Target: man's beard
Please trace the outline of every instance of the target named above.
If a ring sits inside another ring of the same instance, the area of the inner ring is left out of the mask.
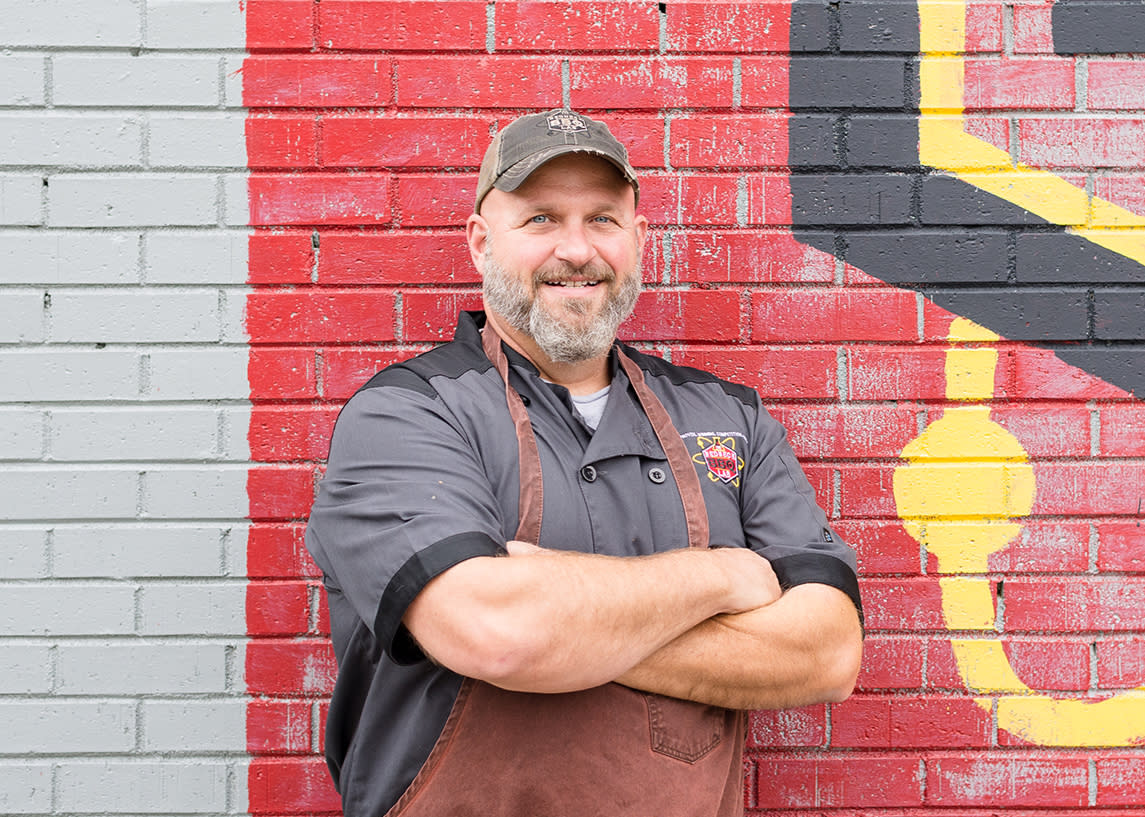
[[[611,290],[617,277],[611,267],[602,262],[577,268],[563,262],[543,267],[534,274],[531,288],[511,273],[493,257],[491,247],[487,245],[483,275],[483,295],[488,308],[499,315],[513,328],[529,336],[550,360],[560,363],[576,363],[599,357],[607,352],[615,339],[619,324],[632,312],[641,288],[640,265],[619,280],[618,288]],[[578,275],[599,281],[596,285],[610,288],[605,301],[598,314],[590,314],[592,306],[577,299],[563,299],[557,309],[568,313],[564,315],[552,313],[535,294],[546,281],[561,280]]]

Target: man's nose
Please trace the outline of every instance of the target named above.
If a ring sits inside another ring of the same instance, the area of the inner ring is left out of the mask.
[[[589,262],[597,253],[588,233],[583,225],[575,224],[564,225],[553,253],[557,258],[576,267],[580,267]]]

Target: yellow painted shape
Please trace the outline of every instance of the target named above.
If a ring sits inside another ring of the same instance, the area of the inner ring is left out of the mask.
[[[992,694],[1009,693],[1025,694],[1031,692],[1030,688],[1020,679],[1014,671],[1000,641],[993,639],[985,640],[951,639],[951,646],[961,674],[971,692]]]
[[[993,596],[989,580],[985,578],[956,576],[940,578],[939,582],[942,593],[942,606],[948,629],[955,630],[995,630],[995,616]]]
[[[988,343],[1000,340],[1000,336],[991,330],[963,317],[957,317],[952,321],[948,331],[948,340],[953,343],[962,342],[973,342]]]
[[[965,132],[963,119],[965,30],[965,2],[929,2],[919,0],[921,57],[920,72],[919,162],[946,171],[957,178],[1015,204],[1049,222],[1068,226],[1067,232],[1145,265],[1145,236],[1140,231],[1124,232],[1103,231],[1102,227],[1145,227],[1145,216],[1085,193],[1051,172],[1017,163],[1009,154]]]
[[[986,348],[974,348],[970,349],[957,348],[947,351],[945,363],[945,370],[948,398],[954,400],[988,400],[993,396],[994,392],[997,351]]]
[[[1042,696],[1000,698],[998,702],[998,724],[1007,731],[1044,746],[1062,746],[1113,747],[1145,744],[1145,687],[1137,690],[1120,693],[1106,700],[1096,701],[1077,699],[1052,699]]]

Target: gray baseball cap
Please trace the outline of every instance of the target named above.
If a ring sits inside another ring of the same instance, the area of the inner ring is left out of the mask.
[[[614,164],[628,183],[632,185],[637,201],[640,194],[635,172],[629,162],[626,149],[611,133],[603,123],[567,109],[554,109],[547,112],[522,116],[498,132],[486,152],[480,168],[474,211],[478,213],[485,197],[494,187],[507,193],[516,190],[533,171],[553,158],[567,153],[581,152],[599,156]]]

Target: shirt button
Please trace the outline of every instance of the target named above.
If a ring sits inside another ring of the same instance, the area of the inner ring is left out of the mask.
[[[651,481],[656,484],[661,484],[665,482],[666,476],[665,471],[658,467],[653,467],[648,472],[648,476]]]
[[[590,465],[586,465],[580,470],[581,477],[587,482],[594,482],[597,477],[597,472],[594,466]]]

